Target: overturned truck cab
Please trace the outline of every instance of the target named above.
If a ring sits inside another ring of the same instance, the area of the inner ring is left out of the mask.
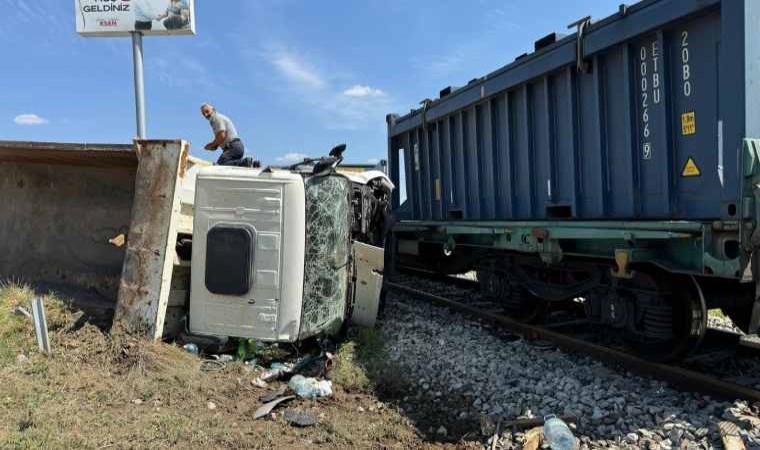
[[[349,320],[364,325],[374,325],[382,282],[383,256],[382,246],[393,185],[384,173],[375,171],[343,175],[337,169],[344,146],[335,148],[329,157],[310,160],[285,169],[257,169],[215,166],[202,168],[196,177],[192,245],[188,330],[191,334],[246,338],[272,342],[292,342],[315,336],[336,334]]]

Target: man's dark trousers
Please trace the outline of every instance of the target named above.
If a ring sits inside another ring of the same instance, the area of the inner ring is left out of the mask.
[[[217,161],[216,165],[229,165],[236,166],[244,156],[245,151],[245,147],[240,139],[235,139],[223,147],[223,152]]]

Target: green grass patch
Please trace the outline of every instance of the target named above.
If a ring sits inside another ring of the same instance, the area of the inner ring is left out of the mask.
[[[16,284],[0,284],[0,366],[4,366],[15,360],[19,353],[26,353],[33,349],[35,342],[34,327],[31,319],[25,316],[16,315],[14,311],[17,306],[22,306],[28,310],[34,294],[28,287]]]
[[[385,372],[388,368],[387,353],[384,346],[385,342],[382,334],[378,329],[364,328],[357,328],[351,330],[347,339],[338,348],[336,365],[330,375],[331,379],[346,390],[351,391],[373,391],[379,384],[384,382]]]
[[[31,313],[31,302],[35,295],[34,291],[27,285],[9,282],[0,282],[0,366],[7,365],[16,359],[19,354],[29,355],[37,351],[36,337],[33,320],[25,315],[15,314],[16,307],[22,307]],[[70,324],[70,310],[62,300],[53,294],[45,295],[43,299],[48,330],[52,333]]]
[[[708,317],[715,317],[723,319],[727,319],[728,317],[724,314],[722,310],[718,308],[719,309],[712,309],[708,310]]]

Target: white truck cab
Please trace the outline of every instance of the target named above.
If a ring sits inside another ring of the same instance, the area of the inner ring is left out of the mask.
[[[213,166],[201,169],[196,178],[189,321],[191,333],[242,337],[270,341],[294,341],[298,336],[303,288],[305,232],[305,197],[303,178],[297,174],[279,171],[262,174],[260,170],[236,167]]]
[[[374,324],[382,279],[383,251],[378,245],[393,186],[383,172],[348,177],[333,170],[341,158],[329,160],[334,165],[319,165],[324,158],[312,164],[281,170],[215,166],[201,168],[196,175],[193,221],[188,331],[195,335],[248,338],[271,342],[292,342],[321,334],[335,334],[349,318],[368,325]]]

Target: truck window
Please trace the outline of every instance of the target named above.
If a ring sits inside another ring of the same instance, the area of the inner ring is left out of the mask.
[[[206,288],[211,293],[223,295],[242,295],[248,293],[251,288],[251,270],[253,258],[253,234],[249,229],[223,226],[216,226],[209,230],[207,235],[205,277]]]

